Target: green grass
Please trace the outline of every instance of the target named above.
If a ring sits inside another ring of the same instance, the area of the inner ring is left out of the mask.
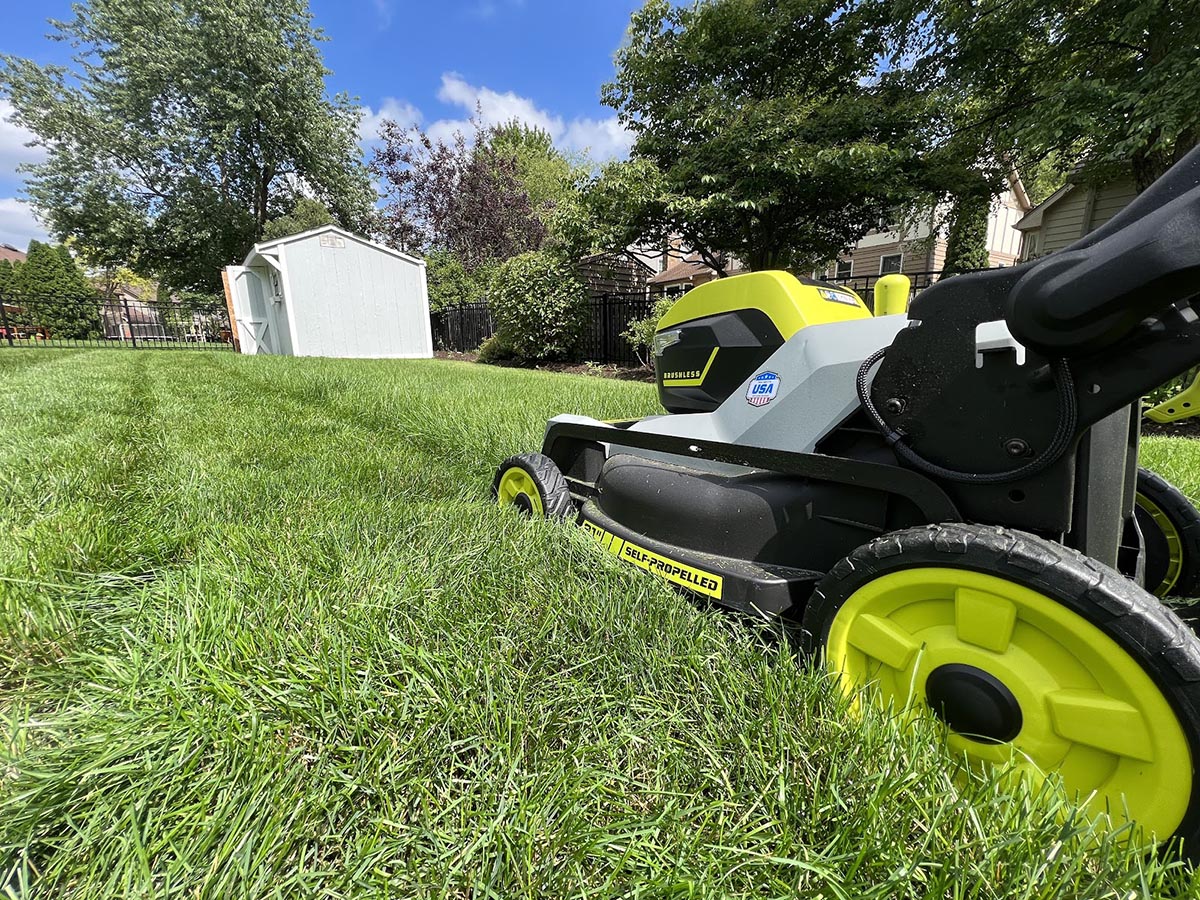
[[[1055,794],[1008,796],[994,782],[957,783],[934,726],[851,716],[828,682],[749,630],[604,555],[575,529],[503,515],[487,499],[494,464],[512,452],[538,448],[546,417],[564,410],[618,418],[655,410],[652,386],[440,362],[352,362],[240,357],[222,353],[74,353],[45,350],[0,352],[0,878],[0,893],[33,897],[828,897],[1189,897],[1199,886],[1183,866],[1109,840],[1098,842]],[[1194,444],[1149,440],[1146,455],[1167,476],[1200,495]]]

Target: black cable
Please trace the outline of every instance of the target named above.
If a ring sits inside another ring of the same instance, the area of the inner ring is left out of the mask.
[[[1075,434],[1078,421],[1078,410],[1073,378],[1066,360],[1058,359],[1051,362],[1059,398],[1059,417],[1055,434],[1049,446],[1037,457],[1019,468],[1007,472],[991,473],[971,473],[952,470],[923,458],[904,442],[906,436],[902,431],[892,428],[879,413],[871,398],[868,377],[872,368],[886,356],[887,347],[872,354],[860,367],[856,381],[856,387],[861,404],[894,452],[914,468],[937,478],[954,482],[980,484],[1001,484],[1029,477],[1042,471],[1057,462],[1070,446]]]

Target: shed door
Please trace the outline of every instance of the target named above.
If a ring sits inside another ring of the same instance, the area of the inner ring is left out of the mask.
[[[242,269],[234,270],[234,285],[235,311],[239,332],[243,336],[242,349],[243,354],[277,354],[279,350],[271,324],[273,319],[271,305],[262,276],[255,269]]]

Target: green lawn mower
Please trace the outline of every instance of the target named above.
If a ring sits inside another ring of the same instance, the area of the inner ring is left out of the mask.
[[[1178,490],[1137,466],[1142,396],[1200,363],[1200,156],[1197,149],[1104,226],[1065,250],[1024,265],[945,278],[917,296],[906,315],[873,315],[851,290],[778,272],[759,272],[713,282],[684,295],[659,323],[654,347],[659,394],[667,415],[617,423],[564,414],[548,422],[542,450],[503,461],[493,484],[498,501],[539,516],[576,518],[610,553],[719,606],[768,620],[795,636],[807,655],[824,660],[850,692],[869,684],[881,703],[929,711],[946,723],[950,748],[961,757],[1059,775],[1068,791],[1119,826],[1127,816],[1160,839],[1179,838],[1190,855],[1200,855],[1200,639],[1158,596],[1198,595],[1200,517]]]

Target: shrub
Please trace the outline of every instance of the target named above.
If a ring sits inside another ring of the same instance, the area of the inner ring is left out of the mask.
[[[514,361],[515,355],[513,348],[505,343],[499,334],[494,334],[482,342],[478,350],[478,361],[487,364],[498,365]]]
[[[426,257],[430,308],[435,311],[458,305],[483,301],[494,270],[494,264],[486,263],[469,270],[457,255],[448,250],[433,250]]]
[[[572,265],[545,251],[532,251],[509,259],[497,269],[490,291],[489,302],[499,340],[511,350],[515,359],[526,364],[568,358],[577,347],[586,309],[586,288],[578,278]]]
[[[653,342],[658,322],[675,303],[676,298],[662,298],[655,302],[647,318],[631,320],[627,328],[621,335],[634,349],[643,365],[649,367],[653,367]]]

